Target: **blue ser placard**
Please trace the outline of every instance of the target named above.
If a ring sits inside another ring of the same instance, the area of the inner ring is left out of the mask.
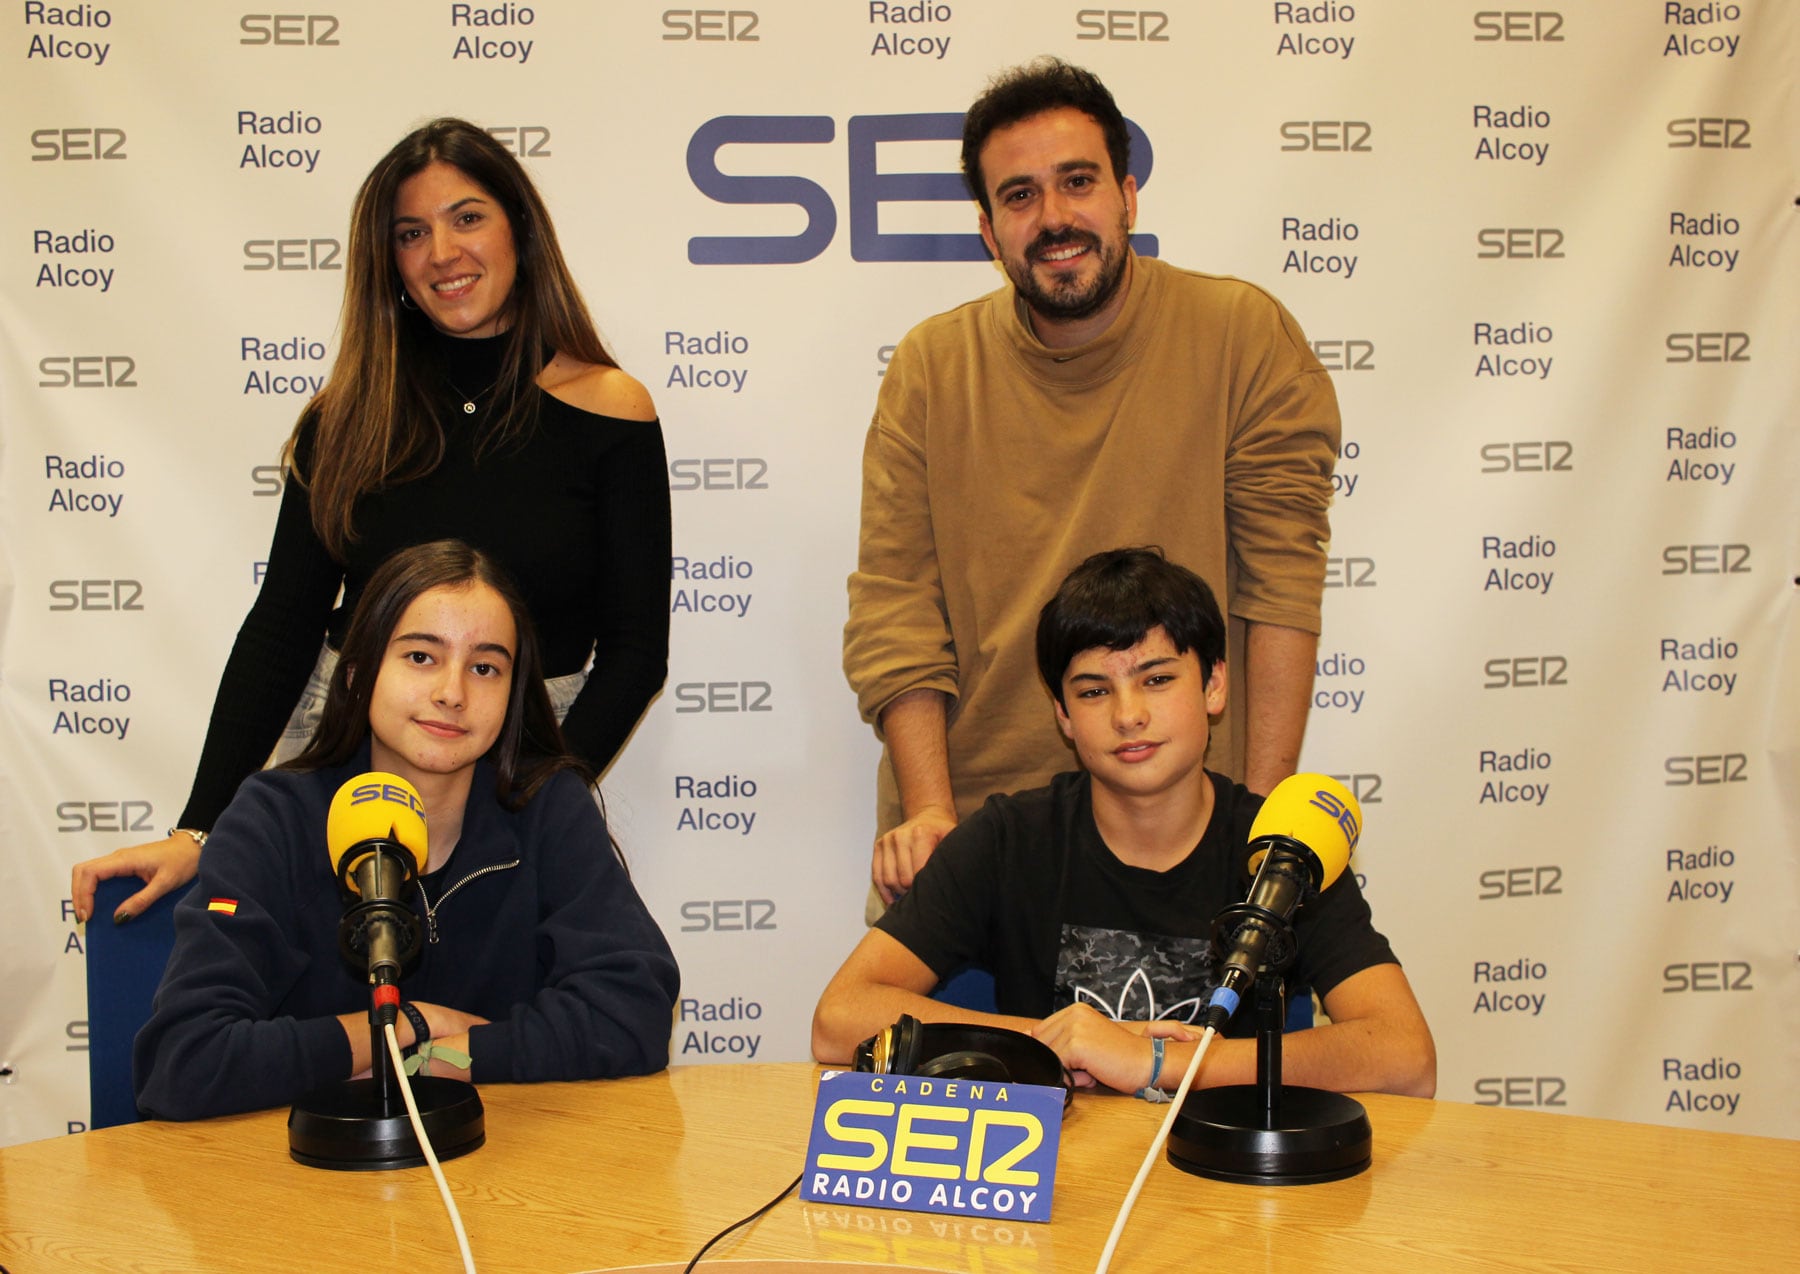
[[[991,1218],[1046,1222],[1050,1220],[1064,1097],[1062,1088],[983,1081],[827,1071],[819,1086],[801,1196],[807,1200]]]

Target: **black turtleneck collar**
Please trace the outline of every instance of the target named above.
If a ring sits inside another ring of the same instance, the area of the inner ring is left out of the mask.
[[[470,396],[491,386],[499,376],[512,336],[510,331],[488,337],[466,338],[449,335],[433,327],[429,334],[429,342],[435,354],[439,369],[462,391]]]

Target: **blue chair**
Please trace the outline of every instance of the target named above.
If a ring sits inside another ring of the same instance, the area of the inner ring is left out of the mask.
[[[966,1010],[990,1013],[997,1013],[995,982],[993,974],[986,969],[969,964],[943,980],[931,993],[931,998]]]
[[[132,1080],[132,1046],[136,1034],[149,1017],[154,996],[174,942],[174,908],[185,891],[176,889],[123,926],[110,920],[116,907],[142,885],[134,876],[101,882],[96,894],[93,918],[88,924],[86,946],[90,1088],[90,1127],[96,1129],[139,1121]]]

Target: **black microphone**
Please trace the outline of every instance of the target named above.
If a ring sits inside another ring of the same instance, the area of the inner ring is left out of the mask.
[[[1214,946],[1224,959],[1219,982],[1209,1001],[1203,1025],[1222,1030],[1263,966],[1282,968],[1294,957],[1291,917],[1303,901],[1334,883],[1347,864],[1360,835],[1361,814],[1354,796],[1333,779],[1321,774],[1296,774],[1280,782],[1267,798],[1251,829],[1249,866],[1255,875],[1246,901],[1223,909],[1214,923]]]
[[[414,787],[398,775],[371,771],[345,782],[334,795],[327,818],[327,839],[335,874],[349,905],[339,926],[340,949],[353,966],[366,968],[372,985],[390,986],[397,982],[404,966],[417,957],[421,943],[420,923],[404,896],[427,862],[427,837],[423,805]]]

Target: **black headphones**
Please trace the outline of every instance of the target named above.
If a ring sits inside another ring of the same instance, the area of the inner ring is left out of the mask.
[[[959,1023],[924,1023],[905,1013],[898,1021],[856,1047],[852,1069],[865,1072],[1020,1083],[1064,1088],[1066,1104],[1072,1096],[1072,1083],[1055,1052],[1036,1038],[1010,1029]]]

